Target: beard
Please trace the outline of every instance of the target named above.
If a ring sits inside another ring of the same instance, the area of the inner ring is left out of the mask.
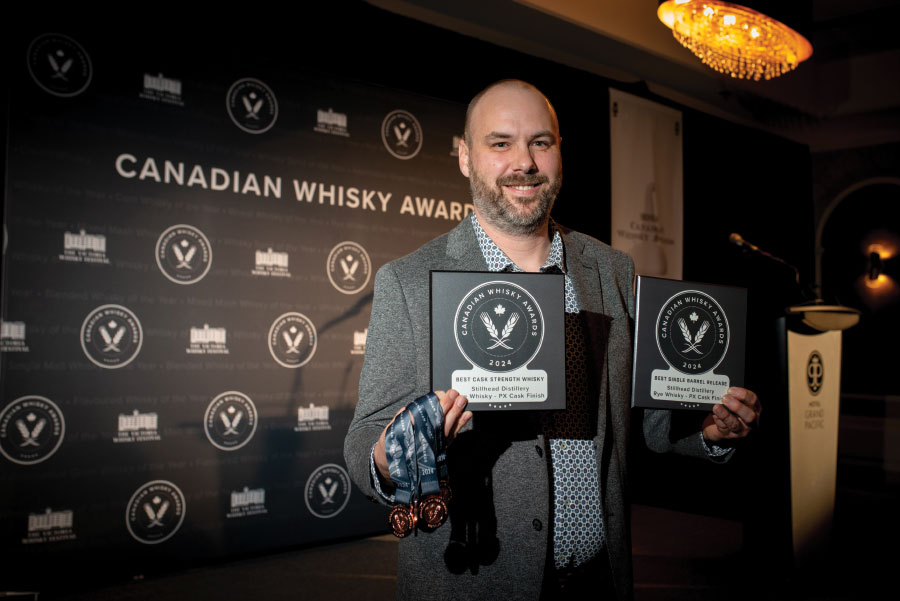
[[[470,187],[474,205],[478,211],[490,224],[506,233],[514,235],[530,235],[536,233],[546,222],[562,183],[561,175],[551,182],[547,176],[542,174],[521,174],[504,176],[497,179],[493,186],[476,171],[470,160],[469,164],[470,180]],[[520,200],[515,198],[509,199],[504,195],[503,186],[549,184],[536,198]]]

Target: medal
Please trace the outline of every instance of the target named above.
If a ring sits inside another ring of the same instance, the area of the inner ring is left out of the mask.
[[[409,506],[405,505],[395,505],[392,509],[389,516],[389,521],[393,534],[399,538],[403,538],[410,534],[414,529],[415,525],[415,518]]]
[[[425,498],[420,505],[420,518],[425,528],[429,530],[433,530],[443,525],[448,516],[448,508],[446,503],[440,495],[432,495]]]

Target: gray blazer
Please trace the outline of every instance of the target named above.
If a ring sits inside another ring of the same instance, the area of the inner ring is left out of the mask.
[[[413,534],[399,542],[398,593],[399,599],[537,599],[540,595],[552,521],[548,442],[542,436],[538,412],[486,413],[477,413],[447,451],[453,497],[449,522],[434,532]],[[429,270],[487,270],[469,218],[463,220],[457,227],[406,256],[383,266],[377,273],[365,359],[359,385],[359,402],[344,445],[345,460],[354,483],[367,495],[381,501],[370,480],[370,449],[398,410],[430,389]],[[589,362],[598,381],[596,444],[603,501],[603,519],[612,573],[619,599],[632,598],[632,584],[626,454],[629,442],[633,320],[633,264],[630,257],[588,236],[561,228],[568,271],[575,283],[588,340]],[[670,412],[650,410],[643,415],[643,438],[653,451],[705,456],[697,432],[680,439],[669,438]]]

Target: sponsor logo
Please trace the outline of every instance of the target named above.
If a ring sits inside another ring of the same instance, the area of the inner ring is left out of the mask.
[[[367,328],[362,331],[353,331],[353,345],[350,352],[353,355],[364,355],[367,337],[367,333],[368,329]]]
[[[10,461],[23,465],[33,465],[41,462],[53,455],[62,443],[65,432],[65,422],[61,411],[57,405],[45,397],[30,395],[18,398],[4,408],[0,415],[0,453]]]
[[[332,518],[339,514],[346,506],[350,495],[350,481],[347,472],[340,466],[336,464],[325,464],[312,473],[308,479],[305,488],[305,499],[307,507],[314,516],[324,519]]]
[[[185,106],[182,97],[182,84],[181,80],[164,77],[162,73],[155,75],[145,73],[143,76],[143,88],[138,97],[147,100],[179,106]]]
[[[23,544],[29,544],[55,542],[74,540],[77,538],[74,531],[74,514],[72,510],[54,510],[48,507],[43,513],[29,513],[27,525],[27,537],[21,540]]]
[[[807,363],[806,372],[806,379],[808,388],[811,394],[815,396],[819,394],[823,385],[824,377],[824,363],[821,354],[817,351],[813,351],[810,355]]]
[[[124,367],[134,360],[142,346],[143,334],[140,322],[130,310],[120,305],[111,304],[97,307],[85,318],[81,330],[81,346],[88,359],[101,368],[114,369]]]
[[[185,499],[181,490],[171,482],[163,480],[155,480],[146,483],[136,490],[129,501],[126,510],[126,523],[129,533],[139,542],[146,544],[158,544],[173,536],[181,526],[185,513]]]
[[[711,372],[724,358],[729,342],[729,327],[725,312],[714,298],[703,292],[692,290],[684,290],[670,297],[663,306],[658,316],[656,328],[656,339],[658,347],[665,361],[674,369],[682,373],[692,375]]]
[[[255,267],[250,273],[255,276],[286,277],[291,277],[289,269],[289,256],[287,252],[280,252],[274,251],[271,247],[264,251],[258,250],[255,253]]]
[[[369,255],[363,247],[355,242],[346,241],[338,244],[330,251],[326,265],[327,274],[332,285],[340,292],[344,294],[356,294],[365,288],[371,276],[371,261]]]
[[[295,432],[300,432],[323,431],[331,430],[331,426],[329,422],[329,406],[316,406],[312,403],[307,407],[298,407],[298,413],[297,424],[294,429]]]
[[[450,156],[455,157],[459,157],[459,145],[463,138],[459,136],[454,135],[452,138]]]
[[[336,113],[330,108],[326,111],[317,109],[317,125],[313,128],[316,132],[344,137],[349,137],[347,115],[343,113]]]
[[[118,428],[117,435],[111,440],[115,443],[133,443],[159,441],[161,439],[158,430],[158,413],[141,413],[135,409],[132,414],[118,414]]]
[[[245,78],[235,82],[228,91],[226,98],[226,104],[229,115],[236,126],[247,133],[260,134],[269,130],[274,124],[278,116],[278,106],[276,98],[270,88],[264,82],[251,78]]]
[[[171,281],[183,285],[193,284],[203,279],[210,269],[212,261],[212,251],[208,238],[198,229],[190,225],[181,224],[170,227],[163,232],[157,241],[155,254],[158,267],[164,276]]]
[[[32,40],[27,52],[27,62],[29,71],[36,84],[50,94],[62,97],[70,97],[78,95],[89,86],[92,76],[92,66],[89,56],[80,44],[67,36],[56,34],[44,34]]]
[[[289,312],[278,317],[273,323],[268,334],[268,344],[271,355],[280,365],[290,368],[297,368],[306,364],[313,356],[317,347],[317,333],[314,325],[304,314],[293,312]]]
[[[254,434],[257,426],[258,416],[255,405],[247,395],[236,391],[228,391],[219,395],[212,400],[207,409],[204,418],[204,426],[207,437],[214,446],[225,451],[237,450],[247,444]]]
[[[265,489],[261,488],[255,489],[250,489],[246,485],[242,491],[232,491],[230,498],[230,510],[226,515],[226,519],[239,518],[252,516],[266,514],[267,510],[265,506]]]
[[[87,234],[83,228],[79,233],[64,232],[64,253],[58,256],[61,261],[105,264],[109,264],[109,260],[106,254],[106,239],[105,235]]]
[[[542,345],[544,334],[544,320],[540,306],[527,290],[513,283],[502,281],[492,281],[480,285],[473,289],[463,298],[455,314],[454,328],[457,345],[462,354],[474,365],[490,372],[506,372],[523,368],[532,360]]]
[[[404,110],[394,110],[384,118],[381,129],[381,134],[384,145],[390,154],[399,159],[404,160],[413,159],[420,151],[423,144],[423,136],[421,127],[417,119],[410,113]]]
[[[211,327],[205,323],[202,328],[190,327],[190,345],[186,350],[186,354],[217,354],[228,355],[229,351],[226,345],[226,328],[222,327]]]
[[[23,322],[14,322],[0,321],[0,352],[30,352],[26,342],[26,324]]]

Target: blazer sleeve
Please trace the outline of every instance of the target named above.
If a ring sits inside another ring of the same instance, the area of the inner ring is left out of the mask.
[[[359,384],[359,400],[344,443],[344,458],[352,480],[365,495],[379,502],[384,502],[373,486],[370,465],[371,452],[381,433],[397,412],[415,398],[417,357],[415,351],[411,316],[402,285],[394,266],[390,263],[380,268],[376,275],[371,317],[367,336],[365,356]]]

